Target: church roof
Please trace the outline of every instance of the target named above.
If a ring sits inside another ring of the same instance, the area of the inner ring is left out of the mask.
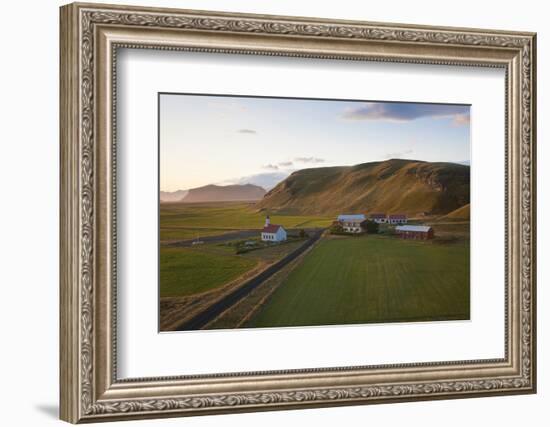
[[[275,224],[270,224],[266,226],[262,229],[263,234],[264,233],[277,233],[277,231],[283,226]]]

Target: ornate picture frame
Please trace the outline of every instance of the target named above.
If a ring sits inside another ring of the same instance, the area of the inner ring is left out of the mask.
[[[76,3],[61,7],[60,133],[61,137],[60,344],[61,419],[73,423],[298,408],[529,393],[536,392],[536,115],[536,35],[531,33],[299,18]],[[115,68],[118,48],[173,50],[329,59],[382,61],[418,64],[473,65],[504,68],[506,75],[506,177],[506,290],[504,359],[310,369],[121,380],[117,378],[116,291],[116,75]]]

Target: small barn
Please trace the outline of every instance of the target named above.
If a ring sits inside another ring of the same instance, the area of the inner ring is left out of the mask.
[[[389,224],[406,224],[408,220],[407,217],[407,215],[403,214],[391,214],[388,216],[388,220],[387,220]]]
[[[373,213],[369,215],[369,219],[375,222],[380,224],[382,223],[386,223],[387,221],[387,215],[384,213]]]
[[[271,224],[269,216],[267,216],[265,222],[264,227],[261,232],[261,240],[268,242],[279,242],[287,240],[287,235],[286,231],[283,226],[275,224]]]
[[[341,225],[345,233],[359,233],[363,232],[361,224],[367,217],[363,214],[342,214],[337,217],[337,220]]]
[[[412,225],[404,225],[395,227],[395,231],[401,238],[408,239],[424,240],[433,239],[434,235],[433,228],[430,226]]]

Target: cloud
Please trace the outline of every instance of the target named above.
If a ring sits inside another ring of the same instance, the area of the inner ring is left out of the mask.
[[[272,163],[261,165],[262,169],[273,170],[275,171],[280,169],[281,168],[287,169],[293,166],[294,163],[291,161],[282,161],[275,164],[276,163]]]
[[[388,158],[400,158],[406,155],[413,153],[413,151],[414,150],[410,149],[408,150],[407,150],[399,152],[387,153],[386,156]]]
[[[461,105],[433,104],[397,103],[364,103],[357,107],[347,110],[342,114],[342,118],[349,120],[372,120],[402,122],[406,122],[423,118],[454,118],[454,125],[467,125],[469,122],[469,107]]]
[[[217,184],[223,185],[234,184],[252,184],[257,185],[263,187],[267,191],[271,190],[274,187],[280,182],[287,178],[292,171],[288,171],[271,172],[267,172],[235,178],[226,180]]]
[[[465,126],[470,124],[470,115],[469,113],[467,114],[462,114],[456,115],[453,119],[453,124],[456,126]]]
[[[289,167],[293,165],[293,162],[291,161],[283,161],[285,162],[280,162],[279,161],[278,166],[285,167]]]
[[[252,129],[248,129],[244,128],[245,129],[241,129],[237,130],[237,133],[248,134],[257,134],[257,132],[256,131]]]
[[[325,161],[325,159],[314,157],[297,157],[294,159],[296,162],[305,163],[321,163]]]

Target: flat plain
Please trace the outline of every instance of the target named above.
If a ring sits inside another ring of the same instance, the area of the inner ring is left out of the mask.
[[[185,239],[193,239],[226,233],[237,230],[260,229],[265,221],[266,212],[258,210],[254,203],[238,202],[226,202],[222,203],[162,203],[160,210],[160,242]],[[333,216],[271,214],[271,223],[282,225],[286,228],[301,228],[326,227],[330,225],[333,220]]]
[[[216,289],[254,268],[260,263],[274,262],[296,247],[296,243],[290,241],[280,245],[236,255],[232,242],[237,242],[240,238],[232,238],[224,243],[207,243],[185,247],[172,246],[177,241],[198,240],[206,237],[227,235],[244,230],[259,230],[253,237],[245,240],[259,240],[259,232],[265,220],[265,213],[261,213],[254,209],[254,204],[243,202],[226,202],[222,203],[162,203],[160,211],[160,297],[182,297]],[[332,220],[328,217],[292,215],[272,215],[272,222],[283,225],[286,229],[328,226]]]
[[[469,243],[463,240],[448,244],[402,240],[383,236],[364,236],[325,238],[291,274],[266,305],[249,323],[249,327],[303,326],[309,325],[434,320],[468,319],[470,303],[469,292]]]
[[[161,297],[187,296],[215,289],[236,278],[257,264],[256,260],[210,249],[198,248],[161,247],[160,260],[161,281],[160,292]]]
[[[412,241],[399,239],[391,233],[391,228],[384,226],[380,235],[330,236],[327,232],[307,254],[277,275],[277,279],[244,299],[226,318],[205,327],[269,327],[468,319],[470,314],[469,259],[469,220],[440,219],[410,221],[434,226],[437,238],[432,241]],[[221,203],[162,203],[160,210],[160,271],[161,325],[172,325],[161,330],[168,330],[178,324],[177,320],[191,310],[206,310],[211,303],[298,248],[305,240],[294,237],[283,243],[258,247],[260,230],[268,212],[249,202],[225,202]],[[334,218],[329,216],[286,214],[280,211],[270,215],[272,223],[282,224],[293,237],[302,229],[311,230],[328,227]],[[246,243],[257,245],[253,250],[239,251]],[[243,301],[250,297],[250,303]]]

